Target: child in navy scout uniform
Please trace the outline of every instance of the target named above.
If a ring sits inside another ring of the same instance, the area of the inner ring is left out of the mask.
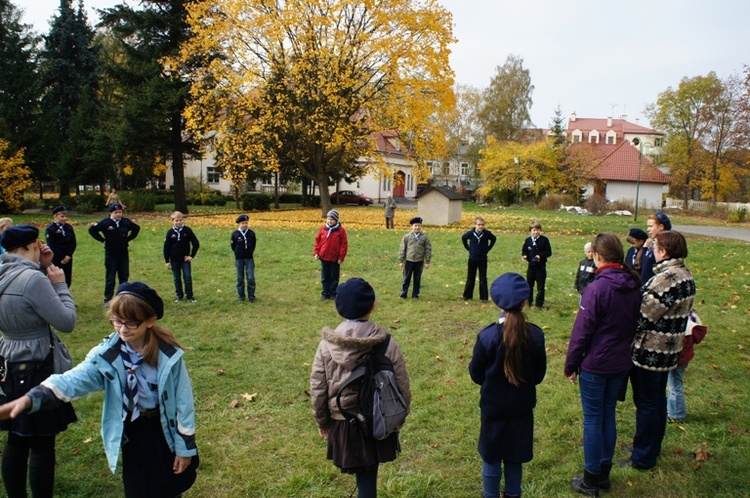
[[[628,250],[625,259],[627,266],[640,274],[642,267],[642,258],[645,251],[644,245],[648,238],[647,233],[638,228],[631,228],[626,238],[627,242],[631,244],[631,246]]]
[[[73,227],[67,223],[67,206],[56,206],[52,211],[53,221],[47,228],[45,232],[46,243],[53,252],[52,264],[62,269],[64,273],[67,286],[71,287],[72,279],[73,253],[75,252],[77,244]]]
[[[116,203],[109,207],[110,216],[93,225],[89,229],[89,234],[96,240],[104,243],[105,253],[105,284],[104,295],[105,307],[108,307],[110,301],[114,295],[116,274],[120,284],[128,282],[129,278],[129,255],[128,248],[129,242],[136,238],[140,230],[140,226],[123,216],[123,205]]]
[[[462,239],[463,246],[469,253],[467,276],[464,291],[462,297],[463,300],[471,300],[473,296],[477,271],[479,272],[479,290],[480,300],[484,303],[488,302],[489,297],[488,290],[487,276],[488,254],[493,247],[497,240],[496,236],[489,231],[485,229],[485,219],[478,216],[475,220],[475,228],[463,234]]]
[[[541,224],[537,221],[533,221],[529,227],[531,236],[526,239],[522,248],[522,259],[528,262],[526,278],[531,291],[529,297],[529,305],[534,304],[533,294],[535,283],[537,286],[537,290],[535,306],[540,309],[543,308],[545,300],[546,266],[547,259],[553,254],[549,240],[545,236],[541,235]]]
[[[198,239],[190,228],[184,225],[184,215],[176,210],[171,216],[173,225],[166,234],[163,246],[163,254],[167,269],[172,269],[176,296],[176,302],[180,302],[184,297],[191,303],[198,302],[194,299],[191,266],[191,262],[195,256],[200,246]],[[182,282],[184,278],[184,293]]]
[[[330,210],[327,214],[326,222],[319,230],[316,236],[314,246],[314,258],[321,261],[321,300],[332,299],[336,298],[340,275],[340,266],[343,262],[348,252],[348,239],[346,231],[340,223],[338,210]]]
[[[469,372],[473,381],[480,386],[481,423],[478,450],[482,458],[483,498],[515,498],[521,496],[522,474],[522,465],[533,459],[533,439],[534,423],[533,410],[536,404],[536,386],[542,382],[546,373],[546,355],[544,334],[538,326],[527,322],[522,310],[531,293],[529,286],[521,275],[514,273],[505,273],[496,279],[491,286],[490,292],[492,300],[502,310],[498,322],[489,325],[479,332],[469,366]],[[500,484],[504,476],[504,489],[501,495]]]
[[[254,270],[254,261],[253,257],[256,244],[256,237],[254,231],[248,228],[249,217],[243,214],[237,217],[236,222],[238,225],[238,229],[234,231],[231,237],[231,245],[235,258],[236,273],[237,279],[236,287],[238,295],[238,302],[243,302],[246,296],[245,289],[245,281],[247,284],[247,298],[250,303],[255,302],[256,284]]]
[[[429,237],[422,232],[422,225],[423,219],[420,217],[415,217],[410,220],[412,231],[406,234],[403,238],[400,246],[398,255],[399,265],[403,270],[403,279],[400,298],[406,300],[410,284],[413,276],[414,283],[412,294],[412,299],[419,299],[421,284],[421,277],[423,269],[429,268],[432,252],[431,243]]]
[[[575,282],[575,288],[579,295],[582,295],[585,288],[595,279],[596,265],[593,259],[592,242],[587,242],[584,246],[585,257],[581,260],[579,264]]]

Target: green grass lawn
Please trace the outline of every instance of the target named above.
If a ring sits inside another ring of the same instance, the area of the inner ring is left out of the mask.
[[[340,320],[331,301],[320,302],[319,264],[311,257],[318,213],[312,214],[314,222],[299,222],[302,211],[250,214],[250,226],[257,232],[256,269],[258,302],[237,304],[234,267],[228,241],[236,214],[228,210],[224,218],[187,218],[202,246],[192,266],[197,304],[174,304],[172,278],[161,257],[162,238],[170,225],[164,213],[157,220],[131,215],[144,229],[131,246],[131,281],[143,280],[158,290],[167,303],[164,321],[188,350],[185,357],[195,392],[201,466],[197,482],[187,496],[212,497],[348,497],[354,487],[353,477],[341,474],[325,457],[325,443],[317,434],[307,393],[310,368],[323,325],[336,326]],[[468,257],[459,239],[477,213],[484,215],[499,241],[490,255],[490,278],[507,271],[526,272],[519,254],[529,220],[539,218],[555,252],[548,265],[547,311],[529,310],[526,316],[545,330],[548,349],[548,375],[538,389],[534,461],[524,466],[524,495],[538,497],[573,496],[569,480],[582,470],[582,418],[578,391],[561,373],[578,299],[572,286],[584,243],[599,231],[614,231],[624,237],[633,220],[515,209],[493,210],[466,204],[462,226],[437,229],[425,227],[433,243],[433,264],[424,273],[421,301],[398,300],[401,277],[396,258],[399,242],[414,211],[398,210],[395,231],[382,230],[382,207],[341,207],[341,219],[349,234],[350,252],[342,267],[342,281],[356,275],[370,280],[379,298],[373,320],[388,327],[405,353],[413,390],[412,412],[401,434],[403,452],[397,461],[380,467],[380,497],[481,497],[480,459],[476,451],[479,427],[478,386],[472,384],[467,369],[477,331],[497,319],[498,311],[493,305],[460,301]],[[710,330],[686,373],[687,422],[668,426],[660,462],[652,472],[613,469],[611,497],[657,497],[750,496],[750,415],[748,411],[748,342],[750,247],[748,243],[686,235],[691,253],[687,261],[697,283],[696,308]],[[109,473],[100,440],[101,394],[74,402],[80,421],[58,437],[56,497],[122,496],[120,474]],[[78,323],[73,334],[63,336],[77,362],[111,330],[103,311],[103,248],[85,232],[96,216],[71,216],[80,243],[75,258],[72,292],[78,306]],[[618,446],[630,442],[634,429],[634,409],[630,399],[618,406]],[[46,216],[14,216],[15,222],[47,223]],[[677,215],[672,223],[689,224],[691,219]],[[242,396],[258,393],[252,402]],[[619,449],[616,458],[627,456]]]

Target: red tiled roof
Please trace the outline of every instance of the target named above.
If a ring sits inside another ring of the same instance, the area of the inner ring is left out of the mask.
[[[627,181],[638,182],[639,156],[639,150],[628,142],[623,142],[618,145],[599,144],[596,149],[602,151],[604,157],[594,169],[592,174],[603,180]],[[665,184],[669,183],[669,177],[656,168],[648,156],[643,154],[640,165],[640,181],[646,183],[654,183]]]
[[[568,120],[568,131],[569,133],[577,129],[584,133],[596,130],[600,133],[604,134],[611,129],[617,133],[619,139],[625,134],[634,134],[665,135],[653,129],[626,121],[622,119],[611,119],[611,126],[607,126],[608,119],[604,118],[576,118],[575,121]]]
[[[394,155],[410,156],[411,152],[404,142],[400,139],[397,131],[390,130],[379,132],[374,132],[370,134],[371,138],[376,141],[376,151],[382,153]],[[389,139],[394,139],[399,144],[400,148],[398,150]]]

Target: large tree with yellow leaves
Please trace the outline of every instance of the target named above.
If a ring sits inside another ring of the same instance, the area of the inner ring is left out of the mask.
[[[445,142],[440,117],[454,106],[453,73],[449,66],[449,44],[453,42],[451,14],[433,0],[207,0],[190,6],[190,22],[194,35],[182,51],[182,59],[203,58],[212,62],[191,74],[193,103],[186,112],[189,128],[200,135],[212,137],[224,175],[236,182],[245,178],[254,168],[268,171],[291,170],[320,185],[323,213],[330,209],[329,183],[341,178],[363,173],[355,160],[372,149],[371,132],[396,129],[418,159],[443,156]]]

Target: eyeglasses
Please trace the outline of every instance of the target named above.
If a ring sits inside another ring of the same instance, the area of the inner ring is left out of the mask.
[[[110,321],[114,326],[116,328],[120,328],[124,325],[128,329],[136,329],[144,322],[140,321],[123,321],[113,316],[110,317]]]

